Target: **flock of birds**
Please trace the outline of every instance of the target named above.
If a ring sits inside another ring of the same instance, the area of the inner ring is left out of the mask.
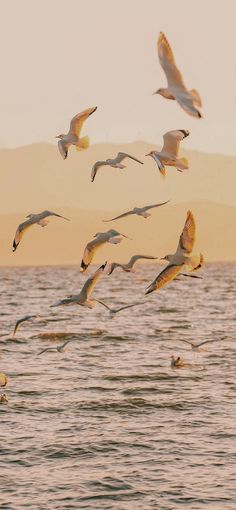
[[[180,275],[201,278],[192,273],[201,268],[204,261],[202,253],[193,254],[196,230],[196,225],[193,213],[189,209],[186,219],[175,253],[164,257],[168,264],[149,285],[145,293],[147,295],[162,288]],[[174,55],[165,35],[161,32],[158,37],[157,46],[159,60],[167,79],[167,87],[158,89],[154,94],[158,94],[169,100],[176,100],[183,110],[192,116],[198,119],[202,117],[199,109],[202,105],[199,93],[194,89],[188,90],[184,83],[183,78],[175,62]],[[182,129],[168,131],[163,137],[164,142],[161,151],[153,151],[145,155],[153,158],[162,177],[166,176],[166,166],[173,167],[182,172],[189,168],[188,159],[179,157],[180,143],[189,135],[189,131]],[[102,301],[91,297],[94,288],[104,273],[108,262],[104,262],[87,280],[78,294],[68,296],[51,305],[53,307],[74,304],[92,308],[98,303],[108,310],[111,318],[123,310],[136,306],[140,306],[144,302],[130,304],[117,308],[112,308]],[[68,133],[58,135],[58,148],[63,159],[67,159],[70,146],[74,145],[77,151],[86,150],[90,144],[88,136],[80,136],[84,122],[96,111],[97,107],[93,107],[85,110],[72,118]],[[81,263],[81,272],[85,272],[91,263],[97,250],[106,243],[117,244],[125,238],[130,239],[125,235],[114,229],[103,232],[99,232],[95,234],[93,239],[89,241],[85,247]],[[13,242],[13,252],[17,249],[26,230],[35,224],[45,227],[52,216],[69,221],[69,219],[51,211],[46,210],[37,214],[29,214],[26,220],[18,226]],[[121,169],[125,169],[124,160],[130,159],[139,164],[144,164],[134,156],[120,151],[115,158],[109,158],[103,161],[94,162],[91,172],[91,181],[93,182],[103,166]],[[142,207],[136,207],[104,222],[116,221],[132,215],[138,215],[146,219],[151,216],[150,210],[166,205],[169,201],[153,204]],[[133,255],[125,265],[114,261],[109,265],[107,274],[110,275],[118,268],[126,272],[134,272],[134,266],[138,260],[155,259],[156,257],[145,255]],[[71,340],[67,340],[62,345],[46,348],[39,352],[38,355],[51,351],[63,352],[66,347]],[[28,315],[17,321],[14,329],[13,336],[15,335],[18,328],[23,322],[40,318],[40,316]],[[179,368],[185,365],[183,358],[172,356],[171,367]],[[196,344],[189,341],[182,340],[191,345],[192,349],[198,351],[201,345],[215,340],[210,340]],[[8,379],[6,375],[0,373],[0,386],[6,387]],[[7,402],[7,396],[3,393],[0,397],[0,402]]]

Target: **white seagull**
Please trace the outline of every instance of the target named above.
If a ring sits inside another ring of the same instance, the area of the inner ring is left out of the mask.
[[[200,352],[202,349],[199,348],[204,345],[209,343],[213,343],[218,341],[222,341],[223,339],[223,338],[208,340],[202,342],[196,343],[194,343],[188,340],[184,339],[180,338],[182,339],[177,339],[178,342],[181,341],[190,345],[193,351],[198,352]]]
[[[189,131],[180,129],[181,130],[176,130],[170,131],[164,134],[163,138],[164,144],[160,152],[153,150],[145,156],[151,156],[155,161],[162,176],[165,178],[166,172],[165,166],[171,166],[175,167],[178,171],[182,172],[184,170],[189,168],[188,164],[188,160],[185,158],[178,159],[179,147],[180,143],[185,137],[189,136]]]
[[[102,166],[109,166],[113,168],[116,168],[123,169],[127,167],[125,165],[121,163],[125,158],[129,158],[141,164],[143,164],[143,162],[136,158],[128,154],[123,152],[119,152],[116,157],[117,158],[111,159],[107,159],[103,161],[98,161],[93,165],[91,173],[91,181],[93,182],[98,171]]]
[[[155,208],[159,207],[168,203],[171,200],[169,200],[162,203],[155,204],[139,208],[137,207],[135,207],[131,210],[116,217],[112,218],[108,220],[103,220],[103,222],[108,222],[112,221],[129,216],[135,214],[144,218],[148,218],[152,216],[148,212],[149,210]]]
[[[193,213],[189,210],[187,214],[187,218],[182,232],[180,237],[178,246],[175,254],[171,255],[166,255],[162,260],[167,260],[169,264],[156,278],[150,285],[147,290],[145,294],[148,294],[156,290],[158,290],[171,281],[185,268],[189,271],[194,271],[202,267],[203,261],[203,256],[201,253],[196,256],[191,254],[194,246],[195,238],[195,233],[196,227],[194,218]]]
[[[70,145],[75,145],[78,151],[88,148],[90,143],[89,141],[89,137],[87,136],[80,138],[80,134],[83,124],[89,116],[97,110],[97,107],[93,107],[87,109],[76,115],[71,120],[69,132],[66,134],[61,134],[56,136],[56,138],[59,138],[58,147],[61,155],[63,159],[67,159],[68,151]]]
[[[44,349],[37,354],[38,356],[48,351],[53,352],[51,351],[56,351],[60,353],[64,352],[67,345],[67,344],[71,342],[73,340],[68,340],[64,342],[64,343],[54,347],[49,347]]]
[[[169,44],[164,34],[161,32],[158,38],[157,45],[159,60],[167,79],[167,88],[161,88],[156,91],[155,94],[159,94],[168,99],[176,100],[179,104],[188,114],[197,118],[201,118],[202,116],[200,112],[196,107],[201,107],[202,105],[200,95],[195,89],[189,90],[185,86],[182,75],[176,65],[173,53]]]
[[[116,262],[111,263],[111,264],[108,271],[108,275],[112,274],[113,271],[118,267],[119,267],[125,271],[128,272],[135,272],[135,270],[133,267],[136,262],[141,259],[157,259],[157,257],[150,256],[144,255],[133,255],[127,264],[116,263]]]
[[[41,226],[41,227],[45,227],[48,223],[50,219],[45,219],[54,216],[65,219],[65,220],[70,221],[69,219],[65,217],[51,211],[46,210],[42,212],[37,214],[30,214],[25,217],[29,219],[19,225],[16,231],[15,237],[13,243],[13,252],[16,250],[20,242],[23,235],[28,228],[35,224],[37,224]]]
[[[85,271],[92,261],[95,253],[96,253],[97,249],[99,248],[107,242],[113,244],[117,244],[121,242],[123,237],[129,239],[128,237],[123,234],[121,234],[117,231],[113,229],[111,229],[108,231],[103,233],[101,232],[96,233],[93,240],[88,243],[85,248],[83,256],[81,263],[81,267],[80,271],[83,272]]]
[[[92,276],[88,278],[79,294],[69,296],[64,299],[59,301],[50,307],[55,307],[64,305],[75,304],[87,307],[92,308],[97,304],[97,300],[93,299],[89,299],[95,285],[102,275],[106,266],[107,262],[99,267],[96,272]]]
[[[145,302],[140,303],[136,303],[127,305],[117,308],[110,308],[107,304],[100,300],[98,300],[96,301],[105,307],[105,308],[109,310],[110,314],[110,319],[113,319],[117,313],[118,313],[123,310],[133,307],[142,305]]]

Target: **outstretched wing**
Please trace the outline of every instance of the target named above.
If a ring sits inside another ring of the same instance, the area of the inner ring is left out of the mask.
[[[42,214],[41,212],[41,217],[44,218],[50,216],[54,216],[64,219],[68,221],[70,221],[70,219],[59,214],[51,211],[45,210],[45,212],[44,210]]]
[[[12,247],[13,252],[16,250],[23,236],[27,229],[35,223],[37,222],[31,218],[28,220],[27,220],[19,225],[16,231],[15,237],[13,241],[13,249]]]
[[[162,203],[155,204],[148,206],[147,206],[142,209],[147,210],[154,208],[167,204],[167,203],[171,201],[169,200],[167,201],[166,201]]]
[[[38,356],[44,353],[44,352],[56,350],[56,348],[50,347],[44,349],[38,353]]]
[[[201,118],[202,116],[198,109],[194,106],[194,99],[192,95],[187,90],[182,92],[182,91],[177,90],[175,96],[176,101],[177,101],[182,108],[190,115],[197,118]]]
[[[69,132],[71,135],[75,135],[79,137],[83,124],[89,116],[97,110],[97,107],[93,107],[85,110],[73,117],[70,124],[70,128]]]
[[[143,164],[143,162],[136,158],[128,154],[123,152],[119,152],[117,156],[114,161],[115,163],[119,163],[123,161],[125,158],[129,158],[141,164]]]
[[[107,262],[106,263],[99,267],[96,272],[92,276],[88,278],[83,287],[80,293],[80,297],[85,300],[89,297],[92,292],[93,289],[103,273],[106,266]]]
[[[158,290],[165,286],[165,285],[169,283],[179,274],[181,270],[183,265],[172,265],[170,264],[161,272],[151,284],[148,288],[145,294],[148,294],[156,290]]]
[[[58,143],[58,148],[61,155],[63,159],[66,159],[68,154],[68,143],[63,142],[63,140],[59,140]]]
[[[166,133],[163,135],[164,144],[161,152],[166,153],[172,155],[176,157],[178,156],[180,142],[187,136],[189,135],[189,132],[185,130],[174,130]]]
[[[139,306],[146,303],[142,302],[140,303],[136,303],[123,306],[116,310],[116,314],[117,313],[121,311],[132,307]]]
[[[110,311],[111,311],[111,309],[107,304],[100,300],[95,300],[102,305],[107,309]]]
[[[98,171],[100,167],[107,165],[109,164],[105,161],[98,161],[93,165],[91,173],[91,182],[93,182]]]
[[[133,255],[128,263],[128,266],[131,267],[135,264],[137,260],[142,259],[157,259],[157,257],[150,256],[144,255],[134,255],[134,257]]]
[[[173,53],[171,48],[165,35],[161,32],[158,38],[157,45],[158,54],[161,65],[165,73],[169,87],[181,90],[186,90],[182,75],[176,65]]]
[[[129,211],[118,216],[108,220],[103,220],[103,222],[108,222],[113,221],[120,218],[123,218],[130,215],[135,214],[135,212],[136,211],[133,210]]]
[[[177,251],[177,253],[183,253],[189,254],[192,252],[195,240],[195,234],[196,226],[194,216],[190,209],[187,213],[187,216],[183,230],[180,237],[178,246]]]

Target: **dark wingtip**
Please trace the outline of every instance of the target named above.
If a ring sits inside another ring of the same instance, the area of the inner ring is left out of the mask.
[[[178,130],[183,133],[185,137],[189,136],[190,132],[188,130],[180,129]]]
[[[88,265],[89,264],[85,264],[85,263],[82,259],[81,264],[81,270],[84,271],[87,269]]]
[[[146,292],[145,291],[145,295],[146,295],[152,292],[152,290],[148,288]]]
[[[104,270],[107,264],[107,260],[104,264],[99,267],[99,269],[103,269]]]
[[[202,118],[202,114],[198,111],[197,110],[198,116],[198,118]]]

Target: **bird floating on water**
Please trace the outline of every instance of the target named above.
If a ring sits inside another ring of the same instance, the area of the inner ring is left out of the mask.
[[[179,356],[175,358],[175,357],[173,354],[171,357],[171,367],[176,368],[181,368],[185,366],[185,364],[184,359]]]
[[[80,271],[82,272],[86,271],[86,270],[92,261],[97,249],[104,245],[107,242],[113,244],[119,244],[122,240],[123,237],[130,239],[128,236],[124,235],[113,229],[111,229],[106,232],[99,232],[95,234],[94,239],[87,244],[84,251],[83,257],[81,263],[81,267]]]
[[[69,296],[66,298],[59,301],[50,307],[55,307],[64,305],[75,304],[87,307],[92,308],[97,304],[97,300],[89,298],[95,286],[102,275],[106,266],[107,262],[100,266],[97,270],[92,276],[87,279],[82,289],[79,294]]]
[[[194,271],[202,267],[204,261],[201,252],[198,256],[192,255],[192,251],[194,246],[195,240],[195,233],[196,229],[195,220],[192,212],[189,209],[183,230],[180,237],[178,246],[175,254],[171,255],[166,255],[162,260],[167,260],[169,264],[156,278],[150,285],[147,290],[145,294],[148,294],[156,290],[161,289],[165,285],[172,281],[185,268],[189,271]]]
[[[91,181],[93,182],[98,171],[102,166],[109,166],[113,168],[116,168],[123,169],[127,167],[125,165],[121,163],[125,158],[129,158],[141,164],[143,164],[143,162],[136,158],[126,153],[122,152],[118,152],[116,158],[112,159],[107,159],[103,161],[98,161],[93,165],[91,173]]]
[[[188,114],[197,118],[201,118],[202,116],[200,112],[197,108],[202,106],[200,95],[195,89],[189,90],[185,86],[182,75],[176,65],[173,53],[165,35],[161,32],[158,38],[157,45],[159,60],[167,79],[167,88],[160,88],[153,94],[159,94],[167,99],[176,100],[179,104]]]
[[[70,145],[74,145],[78,151],[88,148],[90,143],[89,141],[89,137],[87,136],[80,138],[80,134],[83,124],[90,115],[94,113],[97,109],[97,107],[93,107],[87,109],[76,115],[71,120],[69,132],[66,134],[61,134],[56,136],[56,138],[59,138],[58,145],[59,150],[61,155],[63,159],[66,159],[68,155],[68,150]]]
[[[135,272],[134,265],[138,260],[143,259],[149,259],[153,260],[158,258],[157,257],[145,255],[133,255],[127,264],[116,263],[116,262],[111,263],[108,271],[108,275],[111,275],[116,268],[119,267],[124,271],[127,272]]]
[[[16,231],[15,237],[13,243],[13,252],[16,250],[20,242],[23,235],[28,228],[35,224],[37,224],[41,226],[41,227],[45,227],[48,223],[50,219],[45,219],[54,216],[70,221],[69,219],[65,217],[51,211],[46,210],[42,212],[37,214],[30,214],[25,217],[29,219],[19,225]]]
[[[151,209],[159,207],[168,203],[171,200],[169,200],[162,203],[155,204],[139,208],[137,207],[135,207],[131,210],[127,212],[115,217],[108,220],[103,220],[103,222],[108,222],[116,220],[122,218],[132,215],[137,214],[135,215],[141,216],[145,218],[147,218],[151,217],[151,214],[147,212]]]
[[[181,130],[176,130],[170,131],[164,134],[163,138],[164,144],[160,152],[153,150],[145,156],[151,156],[155,161],[162,176],[165,177],[166,173],[165,166],[171,166],[175,167],[178,171],[182,172],[184,170],[188,169],[188,160],[185,158],[178,159],[178,155],[180,142],[189,135],[189,131],[180,129]]]

